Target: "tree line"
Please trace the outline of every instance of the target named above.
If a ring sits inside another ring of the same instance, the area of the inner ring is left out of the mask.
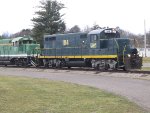
[[[64,4],[59,2],[56,0],[44,0],[40,1],[40,6],[38,6],[38,11],[35,12],[36,16],[35,18],[34,16],[32,20],[33,24],[33,29],[24,29],[19,32],[15,33],[16,34],[9,35],[6,33],[2,34],[2,36],[0,36],[0,38],[10,38],[17,37],[21,36],[28,35],[32,36],[38,43],[42,44],[43,36],[45,34],[51,34],[64,33],[68,33],[85,32],[89,32],[89,31],[101,28],[103,28],[98,25],[99,24],[95,24],[91,27],[87,26],[83,29],[81,31],[81,29],[78,25],[74,25],[72,28],[68,29],[66,29],[66,24],[64,20],[63,19],[64,14],[61,14],[60,11],[65,8]],[[118,29],[121,34],[121,37],[127,37],[132,39],[136,39],[139,43],[138,44],[139,47],[144,47],[144,36],[142,35],[136,35],[134,34],[119,28],[120,27],[116,27],[116,29]],[[149,47],[150,43],[150,30],[147,34],[147,44]]]

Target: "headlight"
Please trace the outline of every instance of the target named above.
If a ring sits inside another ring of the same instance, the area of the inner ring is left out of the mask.
[[[131,55],[129,54],[126,56],[131,57]]]

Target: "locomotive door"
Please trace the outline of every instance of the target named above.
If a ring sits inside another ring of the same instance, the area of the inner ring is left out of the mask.
[[[84,34],[80,35],[80,44],[81,50],[80,48],[81,52],[81,57],[83,55],[87,55],[89,52],[87,46],[87,34]]]
[[[98,35],[96,34],[91,34],[90,37],[90,55],[94,55],[98,54],[99,49],[98,46],[99,45],[97,39],[98,41]]]
[[[57,53],[56,48],[55,50],[56,46],[56,37],[49,37],[48,40],[48,44],[47,45],[49,49],[48,51],[47,49],[47,54],[50,55],[55,56]]]
[[[102,55],[108,55],[109,53],[109,40],[107,39],[100,39],[100,49],[99,54]]]

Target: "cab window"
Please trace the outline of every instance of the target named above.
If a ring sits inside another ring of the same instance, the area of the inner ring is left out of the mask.
[[[91,34],[90,36],[90,40],[92,43],[97,41],[98,37],[96,34]]]

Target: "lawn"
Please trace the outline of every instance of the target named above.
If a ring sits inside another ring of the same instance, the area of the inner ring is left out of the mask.
[[[143,63],[150,63],[150,57],[143,57]],[[145,71],[150,71],[150,67],[142,67],[142,70]]]
[[[143,57],[143,63],[150,63],[150,57]]]
[[[51,81],[44,79],[36,79],[28,78],[16,77],[4,76],[0,76],[0,113],[143,113],[143,110],[139,107],[133,103],[119,96],[113,95],[113,94],[102,91],[95,88],[73,84],[61,82],[57,82]]]
[[[143,71],[150,71],[150,67],[142,67],[141,71],[142,70]]]

